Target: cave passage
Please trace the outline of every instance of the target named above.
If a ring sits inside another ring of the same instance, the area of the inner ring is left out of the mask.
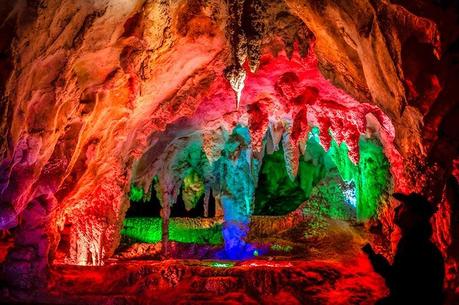
[[[390,185],[390,166],[378,139],[361,136],[359,143],[359,160],[356,165],[349,159],[347,146],[344,141],[340,146],[333,140],[330,148],[327,152],[320,144],[318,128],[313,128],[306,144],[305,154],[300,158],[298,174],[293,181],[289,176],[285,166],[285,158],[282,146],[278,151],[264,157],[259,180],[255,196],[255,215],[284,215],[294,210],[306,200],[321,205],[325,215],[335,218],[348,219],[356,218],[360,221],[368,220],[376,214],[379,205],[384,199]]]
[[[187,207],[183,197],[190,183],[188,177],[186,177],[179,196],[177,197],[177,201],[173,206],[171,210],[171,217],[187,217],[191,218],[204,217],[215,217],[215,199],[210,192],[207,205],[207,215],[205,215],[205,193],[200,191],[193,198],[192,206]],[[160,217],[161,204],[154,187],[150,190],[150,194],[144,198],[143,189],[136,188],[135,186],[131,186],[129,197],[130,201],[130,206],[126,214],[126,218],[150,217],[155,218]],[[196,183],[198,183],[198,189],[200,186],[200,181],[196,174],[192,173],[191,175]],[[151,185],[153,186],[155,182]]]
[[[387,197],[391,182],[389,163],[384,154],[382,145],[377,138],[361,136],[359,143],[359,161],[355,165],[349,158],[347,146],[344,142],[339,145],[333,139],[327,152],[320,143],[319,128],[312,128],[305,145],[304,155],[300,158],[297,176],[293,179],[288,175],[284,150],[281,143],[279,149],[270,154],[265,153],[262,159],[261,166],[257,172],[256,185],[247,211],[245,223],[250,227],[250,218],[257,217],[285,216],[299,209],[305,214],[312,214],[316,217],[347,221],[356,223],[369,220],[377,214],[378,207]],[[203,162],[204,154],[200,145],[191,145],[192,149],[185,153],[182,161],[190,166],[185,171],[180,193],[171,208],[169,227],[170,240],[175,242],[206,245],[223,245],[225,224],[220,219],[234,210],[234,202],[229,210],[216,201],[211,189],[205,192],[206,177],[204,173],[208,171],[208,163]],[[160,213],[161,205],[156,189],[158,178],[154,177],[148,194],[144,194],[143,189],[132,185],[130,191],[130,207],[127,212],[124,227],[121,233],[127,243],[137,242],[156,243],[161,242],[162,233]],[[241,135],[248,137],[247,128],[239,127],[231,135],[240,142]],[[223,154],[214,166],[217,170],[223,161],[235,159],[229,154]],[[242,168],[240,173],[227,169],[224,175],[234,175],[247,174],[247,169]],[[231,179],[233,187],[242,188],[245,180]],[[235,149],[234,145],[240,145],[229,140],[227,146]],[[236,239],[245,240],[248,230]],[[238,194],[242,196],[246,195],[243,188]],[[240,227],[237,222],[235,226],[239,231]],[[206,168],[199,168],[204,163]],[[274,245],[275,250],[280,245]],[[230,215],[229,219],[236,217]]]
[[[213,218],[215,215],[215,198],[209,193],[208,204],[208,215],[204,216],[204,193],[198,194],[194,199],[193,206],[187,209],[183,197],[186,189],[190,180],[185,178],[184,184],[182,186],[181,192],[171,210],[171,216],[169,227],[170,240],[185,243],[206,244],[217,245],[222,244],[221,229],[221,225],[216,224],[209,228],[196,226],[200,223],[192,221],[196,218]],[[161,205],[160,201],[157,196],[154,186],[154,184],[157,179],[155,176],[149,195],[144,197],[143,190],[132,186],[130,192],[130,207],[127,212],[124,222],[124,227],[121,233],[125,239],[123,244],[135,242],[157,243],[161,241],[162,232],[160,215]],[[194,181],[197,179],[193,172]]]

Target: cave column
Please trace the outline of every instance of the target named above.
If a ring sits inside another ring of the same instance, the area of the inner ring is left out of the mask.
[[[160,215],[162,219],[162,255],[164,258],[168,258],[169,254],[169,220],[171,212],[168,195],[167,194],[163,194],[161,202],[162,203],[162,207],[160,213]]]
[[[241,259],[253,257],[255,248],[245,241],[249,230],[250,219],[253,212],[253,206],[256,181],[258,173],[257,160],[253,159],[252,150],[250,144],[250,137],[246,128],[238,128],[233,131],[233,134],[228,142],[217,167],[218,171],[219,187],[220,191],[216,199],[216,203],[220,201],[224,214],[223,233],[224,245],[224,252],[220,257],[230,259]]]
[[[204,203],[204,217],[207,218],[209,217],[209,206],[210,190],[210,186],[207,182],[205,186]]]
[[[180,188],[181,184],[181,180],[174,177],[166,173],[162,173],[159,177],[159,181],[155,186],[156,192],[159,196],[161,205],[160,215],[162,219],[162,233],[161,237],[162,241],[162,254],[163,258],[168,258],[169,254],[169,222],[171,211],[171,207],[175,202],[177,198]]]

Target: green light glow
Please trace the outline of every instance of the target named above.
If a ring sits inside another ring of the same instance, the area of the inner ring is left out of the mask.
[[[170,240],[180,242],[187,243],[206,244],[219,245],[223,242],[221,230],[221,224],[214,224],[213,226],[206,228],[202,228],[197,226],[193,227],[190,223],[180,218],[170,218],[169,228]],[[161,218],[126,218],[124,222],[124,227],[121,234],[142,242],[155,243],[161,241],[161,235],[162,231],[161,226]]]
[[[144,196],[144,192],[143,188],[136,187],[135,185],[131,185],[130,193],[129,197],[131,201],[138,202],[142,200]]]
[[[217,268],[230,268],[234,266],[236,264],[232,262],[211,262],[209,265],[209,266]]]
[[[200,198],[204,195],[205,189],[204,183],[201,178],[196,171],[192,170],[184,179],[182,187],[182,195],[186,210],[189,210],[195,207]]]
[[[308,138],[305,156],[300,159],[298,175],[294,181],[289,180],[285,166],[282,149],[264,157],[255,198],[255,214],[268,215],[283,215],[295,209],[303,202],[310,198],[311,204],[316,206],[318,212],[329,217],[337,219],[350,219],[355,213],[358,220],[363,221],[368,219],[375,215],[379,204],[386,194],[390,183],[389,163],[378,140],[361,138],[359,142],[360,152],[360,159],[358,164],[353,164],[348,155],[348,149],[345,143],[339,145],[333,140],[330,149],[327,153],[320,144],[318,129],[313,129]]]
[[[357,218],[360,220],[366,220],[372,217],[377,211],[378,205],[386,193],[389,186],[390,180],[389,163],[383,152],[381,144],[375,139],[366,139],[362,137],[359,142],[360,152],[360,159],[358,164],[354,165],[348,157],[348,149],[345,142],[338,146],[334,140],[328,154],[336,165],[342,178],[348,182],[352,181],[356,187],[356,196]]]
[[[271,250],[276,251],[288,252],[292,251],[293,247],[288,245],[284,246],[278,244],[274,244],[270,246]]]

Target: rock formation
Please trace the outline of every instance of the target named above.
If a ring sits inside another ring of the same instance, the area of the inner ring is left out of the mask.
[[[388,161],[391,174],[389,191],[420,191],[440,206],[434,220],[434,238],[447,259],[450,287],[457,287],[458,231],[458,146],[459,30],[457,9],[447,1],[358,0],[352,1],[245,0],[229,1],[211,0],[55,1],[22,0],[2,2],[0,6],[0,75],[0,158],[0,229],[15,228],[14,244],[3,266],[11,286],[21,289],[38,288],[46,284],[46,273],[62,240],[69,244],[65,262],[80,265],[102,265],[112,256],[118,246],[132,186],[137,188],[141,197],[151,194],[153,186],[161,202],[163,248],[167,249],[170,210],[176,201],[184,180],[195,183],[197,175],[202,180],[197,188],[190,187],[186,205],[192,205],[194,196],[212,193],[224,213],[223,234],[227,247],[252,247],[244,243],[253,209],[255,188],[264,156],[283,148],[286,172],[292,181],[297,175],[313,128],[317,128],[318,141],[325,151],[345,143],[351,164],[360,164],[360,139],[377,139]],[[380,234],[394,245],[398,238],[392,220],[394,202],[387,198],[369,218],[380,224]]]

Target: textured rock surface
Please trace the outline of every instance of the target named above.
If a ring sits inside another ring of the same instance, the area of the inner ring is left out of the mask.
[[[11,284],[24,289],[43,285],[47,264],[52,260],[60,242],[68,243],[67,263],[84,265],[102,265],[118,246],[124,215],[129,203],[127,194],[132,183],[148,192],[156,175],[166,228],[170,209],[190,168],[181,155],[191,145],[201,146],[209,165],[218,160],[234,127],[239,124],[248,127],[251,139],[249,161],[260,160],[264,152],[276,150],[282,141],[288,174],[293,178],[297,174],[299,157],[304,151],[304,141],[311,127],[319,127],[321,144],[327,151],[332,139],[348,143],[350,160],[359,162],[359,137],[366,133],[379,138],[390,165],[394,190],[421,190],[441,205],[434,220],[436,241],[448,258],[452,284],[457,273],[457,213],[457,198],[452,195],[457,188],[458,133],[457,120],[459,115],[457,102],[459,35],[458,12],[445,1],[305,1],[289,0],[279,1],[241,0],[228,2],[215,0],[147,1],[88,1],[3,1],[1,5],[0,71],[0,229],[15,228],[15,245],[7,257],[5,273],[18,281]],[[396,241],[393,231],[391,201],[377,215],[385,234]],[[217,202],[224,196],[207,170],[203,170],[204,183],[212,186]],[[451,178],[454,162],[456,178]]]
[[[363,259],[352,260],[353,269],[346,268],[344,264],[331,261],[306,262],[297,260],[283,261],[252,260],[233,266],[233,264],[209,261],[177,261],[171,260],[160,262],[120,262],[112,261],[105,266],[98,267],[58,266],[51,278],[49,290],[51,293],[37,295],[34,299],[44,303],[49,302],[64,304],[111,304],[115,303],[128,304],[300,304],[308,303],[329,304],[373,304],[375,300],[385,294],[380,278],[370,272],[371,268]]]

